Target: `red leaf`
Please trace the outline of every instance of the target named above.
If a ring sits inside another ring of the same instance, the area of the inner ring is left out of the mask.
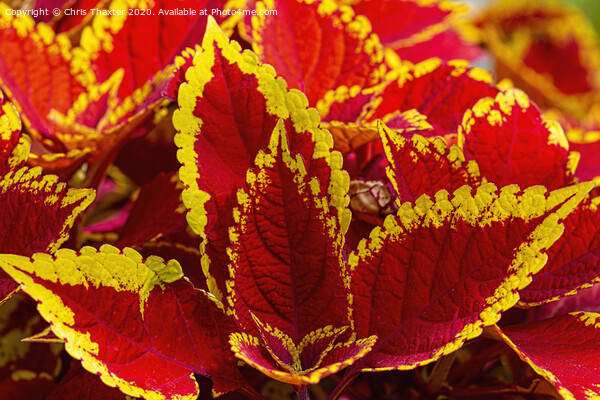
[[[17,106],[21,112],[25,124],[34,133],[38,133],[43,137],[52,137],[49,127],[48,114],[52,108],[63,113],[67,111],[80,95],[86,91],[86,87],[94,83],[95,79],[89,68],[89,63],[84,56],[77,56],[72,52],[69,39],[62,34],[56,35],[46,24],[37,24],[28,16],[14,17],[5,11],[11,11],[4,4],[0,11],[0,85],[7,95]]]
[[[441,138],[427,139],[419,135],[415,135],[406,140],[401,133],[389,129],[382,121],[379,125],[379,131],[389,163],[388,174],[400,201],[413,202],[422,195],[434,196],[436,192],[443,189],[452,192],[465,184],[475,188],[482,183],[476,162],[466,162],[462,151],[456,146],[448,147]]]
[[[55,380],[60,372],[62,363],[60,355],[62,348],[62,344],[28,343],[21,340],[44,328],[46,324],[36,311],[36,303],[23,294],[17,294],[0,307],[0,352],[1,356],[0,361],[0,396],[4,399],[22,399],[43,400],[55,385]]]
[[[172,114],[167,114],[159,124],[149,133],[141,137],[136,137],[123,146],[120,151],[114,162],[115,166],[135,183],[140,186],[146,185],[154,179],[156,175],[162,172],[168,172],[177,171],[180,165],[177,159],[177,148],[174,143],[175,130],[172,123]]]
[[[494,324],[500,317],[501,312],[513,306],[518,300],[517,290],[530,282],[530,275],[543,267],[547,257],[542,253],[562,234],[561,222],[583,198],[592,186],[585,184],[548,193],[540,185],[522,191],[514,185],[498,190],[490,183],[479,187],[473,196],[468,186],[458,189],[452,198],[444,191],[437,192],[434,201],[423,195],[414,204],[404,203],[396,216],[389,216],[382,227],[374,230],[368,240],[363,240],[350,258],[352,292],[354,296],[354,325],[358,336],[377,335],[378,341],[371,352],[359,366],[364,370],[409,369],[426,364],[461,347],[466,340],[479,336],[484,326]]]
[[[462,59],[470,61],[476,60],[482,57],[486,54],[481,48],[463,38],[457,29],[448,29],[434,36],[430,39],[410,46],[395,49],[396,54],[403,60],[407,60],[416,63],[421,62],[429,58],[436,57],[445,62],[458,59]]]
[[[600,372],[597,361],[599,356],[598,351],[600,347],[600,333],[598,329],[600,314],[592,313],[574,313],[537,322],[504,327],[501,331],[496,327],[497,334],[526,362],[539,374],[551,382],[565,399],[586,399],[600,395],[597,383],[600,379]]]
[[[407,49],[411,50],[415,53],[421,53],[423,43],[429,41],[437,44],[437,53],[447,50],[436,39],[436,35],[448,32],[457,18],[465,14],[468,10],[468,6],[457,2],[412,0],[362,0],[351,5],[356,13],[364,15],[369,19],[373,28],[373,32],[377,34],[382,44],[404,54],[403,51]],[[413,58],[402,57],[403,60],[418,62],[435,55],[426,56],[422,54]],[[457,57],[447,58],[447,60],[465,57]],[[457,50],[455,45],[453,51]]]
[[[600,54],[595,38],[596,34],[587,17],[577,8],[561,2],[549,4],[543,1],[530,1],[526,2],[502,1],[491,6],[475,20],[475,24],[480,28],[479,37],[496,58],[497,73],[500,78],[509,78],[530,95],[538,105],[544,108],[555,106],[577,117],[583,117],[594,102],[600,86],[599,62]]]
[[[94,191],[89,189],[66,189],[65,183],[57,183],[57,177],[52,175],[42,176],[39,168],[30,169],[24,168],[8,173],[0,182],[0,253],[20,254],[29,256],[35,252],[54,252],[68,238],[68,234],[78,214],[87,208],[94,198]],[[1,270],[0,273],[0,303],[16,291],[19,286]]]
[[[349,218],[347,209],[339,216],[345,220],[339,221],[331,211],[329,196],[318,186],[322,175],[314,176],[308,175],[301,157],[290,152],[287,136],[282,123],[274,130],[268,152],[260,151],[256,159],[256,168],[247,172],[247,188],[238,192],[239,206],[234,213],[236,223],[230,233],[232,247],[228,250],[231,261],[231,280],[229,284],[229,302],[240,325],[245,333],[260,336],[252,316],[278,329],[297,345],[311,332],[328,325],[338,328],[348,325],[350,312],[345,267],[342,257],[343,238]],[[343,186],[343,181],[332,181],[332,185]]]
[[[93,16],[91,10],[95,8],[101,9],[105,9],[110,2],[110,0],[67,0],[64,7],[74,10],[69,15],[65,15],[64,9],[58,19],[54,18],[50,23],[53,28],[56,32],[65,32],[68,34],[78,33],[83,27],[88,25]],[[56,0],[46,0],[51,2]],[[63,0],[58,0],[60,2]]]
[[[69,370],[48,396],[45,400],[127,400],[127,397],[121,391],[116,388],[105,385],[102,381],[100,377],[85,370],[78,361],[73,361]]]
[[[67,189],[65,183],[57,183],[56,177],[50,175],[42,176],[39,168],[28,169],[23,168],[5,176],[0,183],[0,233],[0,252],[5,253],[20,254],[29,256],[36,252],[55,252],[68,237],[68,233],[78,215],[94,200],[94,191],[90,189]]]
[[[351,340],[346,343],[339,343],[334,345],[335,340],[343,333],[345,329],[333,330],[330,326],[311,332],[297,347],[291,339],[281,332],[268,326],[264,326],[261,332],[263,344],[256,338],[243,333],[235,333],[231,335],[230,343],[236,356],[273,379],[298,386],[305,386],[318,383],[322,379],[343,369],[362,357],[369,351],[375,341],[375,337],[356,341]]]
[[[330,131],[334,139],[334,149],[339,151],[346,156],[349,152],[357,151],[367,144],[372,143],[376,146],[381,146],[377,141],[380,136],[377,126],[373,124],[357,123],[344,123],[336,121],[332,121],[328,123],[322,123],[322,126]],[[431,133],[432,129],[431,125],[426,121],[426,117],[413,109],[402,113],[396,113],[386,118],[388,126],[401,131],[403,135],[409,137],[415,134],[420,133],[426,136]],[[380,147],[371,153],[377,154],[381,153]]]
[[[205,30],[207,17],[202,15],[164,15],[165,10],[183,10],[224,9],[226,0],[186,0],[182,1],[161,0],[150,3],[135,1],[131,5],[115,2],[111,3],[110,9],[117,10],[117,15],[95,15],[90,26],[83,29],[80,46],[91,53],[92,65],[99,81],[104,81],[120,68],[123,68],[125,75],[119,90],[119,97],[125,98],[141,87],[158,72],[173,62],[176,55],[184,49],[197,43]]]
[[[467,62],[458,60],[443,63],[438,59],[430,59],[415,65],[404,63],[401,68],[392,74],[394,81],[387,86],[380,95],[379,104],[369,118],[369,122],[380,118],[385,121],[401,112],[415,109],[425,116],[434,129],[433,135],[443,135],[456,132],[465,112],[483,97],[496,95],[499,91],[491,83],[492,77],[489,72],[476,68],[469,68]]]
[[[569,149],[580,154],[580,158],[574,174],[581,181],[588,181],[600,177],[600,159],[597,154],[600,154],[600,137],[597,137],[595,132],[588,132],[580,138],[575,139],[568,131],[569,145]]]
[[[320,112],[322,121],[325,122],[337,121],[347,123],[355,123],[362,119],[368,108],[372,105],[377,93],[380,88],[376,87],[363,89],[359,86],[354,86],[351,88],[344,86],[340,86],[334,90],[328,91],[317,104],[317,108]]]
[[[311,105],[315,105],[330,90],[343,86],[351,87],[356,85],[365,88],[381,82],[385,70],[382,47],[376,35],[371,34],[369,21],[363,16],[356,17],[350,7],[338,5],[334,0],[321,0],[314,2],[299,0],[277,0],[268,2],[257,2],[255,9],[260,10],[277,10],[277,15],[257,15],[247,19],[245,27],[253,42],[253,48],[262,62],[271,64],[288,83],[290,87],[302,90],[306,95]]]
[[[283,119],[290,136],[290,149],[303,156],[309,175],[323,177],[319,184],[326,190],[330,186],[329,173],[332,169],[341,175],[341,155],[331,152],[332,143],[330,133],[318,128],[319,118],[316,110],[308,108],[305,96],[296,90],[288,91],[284,80],[275,76],[275,71],[269,65],[261,65],[250,51],[242,52],[237,42],[230,42],[214,22],[210,22],[200,51],[194,56],[194,65],[186,71],[187,81],[180,86],[178,97],[179,109],[174,113],[173,124],[179,132],[174,139],[179,148],[178,157],[182,165],[179,176],[186,187],[183,193],[183,202],[190,211],[187,215],[189,226],[206,240],[202,261],[204,270],[210,272],[209,288],[219,299],[226,291],[225,282],[229,275],[227,267],[229,262],[225,249],[229,246],[228,228],[234,224],[231,211],[237,204],[235,196],[236,190],[244,185],[247,169],[252,166],[259,149],[265,148],[278,120]],[[332,193],[332,202],[337,207],[345,201],[345,192]]]
[[[140,189],[137,198],[121,231],[119,240],[114,244],[118,247],[141,245],[147,242],[173,233],[182,232],[186,229],[187,225],[185,218],[185,208],[181,200],[182,188],[177,175],[173,173],[169,174],[161,173],[151,182]]]
[[[458,142],[464,142],[465,155],[478,163],[481,175],[500,186],[515,183],[523,187],[540,184],[550,189],[560,188],[573,182],[567,140],[560,125],[553,121],[544,121],[538,109],[523,92],[513,89],[499,94],[494,99],[488,98],[482,99],[470,110],[465,113]]]
[[[194,233],[184,232],[166,236],[154,241],[148,242],[141,246],[137,246],[137,250],[145,257],[152,255],[158,256],[164,259],[175,259],[180,263],[185,277],[198,289],[206,290],[208,293],[207,278],[202,270],[201,259],[201,254],[199,248],[201,242],[200,238],[193,234]]]
[[[81,360],[85,368],[99,375],[105,383],[133,396],[153,396],[158,399],[195,399],[198,394],[193,372],[212,377],[215,391],[226,392],[239,387],[240,376],[227,343],[228,336],[234,329],[233,322],[225,314],[220,303],[183,280],[180,265],[175,261],[166,262],[155,256],[145,260],[134,250],[125,248],[122,252],[112,246],[104,245],[100,251],[85,246],[79,253],[66,249],[58,250],[54,257],[39,253],[30,258],[5,254],[0,260],[3,268],[22,285],[24,291],[38,301],[38,312],[52,324],[53,333],[66,341],[66,349],[73,357]]]
[[[0,176],[2,177],[12,170],[16,170],[23,166],[27,159],[30,147],[30,140],[28,136],[21,134],[21,121],[15,108],[11,103],[5,101],[0,91]]]
[[[565,233],[548,251],[548,262],[542,270],[534,276],[532,283],[527,287],[519,292],[521,298],[519,303],[531,306],[556,300],[567,295],[572,295],[584,288],[589,287],[600,280],[600,213],[595,205],[584,203],[564,219]]]

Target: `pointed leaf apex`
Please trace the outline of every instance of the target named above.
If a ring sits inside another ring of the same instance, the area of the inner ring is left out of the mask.
[[[203,39],[202,43],[202,47],[205,49],[214,41],[218,42],[222,42],[224,40],[228,42],[229,40],[225,34],[221,29],[216,21],[213,16],[208,16],[206,28],[206,32]]]

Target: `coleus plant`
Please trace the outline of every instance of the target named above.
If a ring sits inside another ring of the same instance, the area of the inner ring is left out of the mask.
[[[34,67],[18,80],[11,50],[2,52],[2,88],[21,109],[27,131],[35,140],[61,153],[74,142],[81,143],[94,178],[76,181],[97,188],[122,144],[136,135],[148,135],[168,113],[168,100],[176,98],[177,108],[172,114],[183,191],[171,175],[159,175],[141,189],[115,244],[95,248],[74,242],[59,250],[76,216],[92,203],[92,189],[67,189],[53,177],[40,178],[39,169],[19,169],[27,157],[29,142],[13,105],[3,101],[0,127],[6,168],[2,196],[6,234],[22,221],[24,245],[7,236],[0,263],[14,289],[18,286],[37,302],[37,310],[51,327],[28,340],[63,342],[67,352],[108,385],[128,395],[151,399],[193,399],[204,395],[194,374],[210,377],[214,397],[234,391],[251,398],[261,398],[252,370],[293,386],[301,399],[309,397],[309,386],[339,376],[328,397],[338,398],[362,372],[414,369],[437,362],[423,392],[453,395],[440,381],[460,348],[482,335],[503,342],[567,399],[597,396],[597,314],[580,312],[538,321],[499,321],[502,314],[515,306],[527,308],[561,299],[593,284],[599,277],[596,200],[588,195],[594,184],[575,182],[576,160],[559,124],[548,121],[522,91],[492,84],[492,75],[463,61],[424,60],[439,33],[455,29],[447,19],[456,10],[445,2],[389,1],[384,6],[431,16],[433,23],[390,30],[369,0],[350,5],[327,1],[280,0],[248,3],[248,9],[282,11],[281,18],[252,17],[238,21],[239,32],[253,52],[230,40],[213,19],[170,22],[176,38],[156,54],[172,54],[128,71],[123,56],[144,60],[107,45],[126,37],[135,43],[141,19],[125,19],[93,40],[91,35],[112,24],[101,19],[81,29],[79,46],[72,49],[46,25],[16,19],[2,25],[3,43],[24,43],[51,58],[57,45],[66,75],[81,71],[90,81],[72,78],[79,91],[70,101],[52,91],[49,97],[66,105],[31,98]],[[87,392],[81,387],[97,387],[98,380],[75,365],[47,398],[124,398],[120,392],[102,388]],[[188,246],[179,200],[180,192],[189,226],[200,238],[199,251],[169,260],[146,253],[145,244],[163,235],[182,247]],[[387,209],[367,190],[366,207],[357,210],[349,195],[358,184],[387,189]],[[201,43],[175,59],[175,72],[168,75],[173,54],[201,39]],[[109,131],[120,138],[106,146],[97,145]],[[16,210],[23,194],[30,200],[23,217]],[[67,153],[49,158],[73,164]],[[391,49],[404,58],[383,60]],[[407,61],[406,49],[423,56]],[[573,375],[572,364],[584,371]]]

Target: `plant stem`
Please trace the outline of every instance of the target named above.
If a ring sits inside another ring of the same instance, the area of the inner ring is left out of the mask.
[[[439,359],[434,366],[427,383],[426,389],[427,393],[432,394],[439,393],[442,387],[445,382],[449,372],[456,357],[456,351]]]
[[[310,398],[308,390],[308,386],[301,386],[297,388],[298,400],[310,400]]]
[[[264,397],[253,388],[248,386],[242,386],[241,388],[237,389],[238,392],[248,398],[252,400],[266,400]]]
[[[343,378],[330,394],[326,400],[337,400],[350,384],[358,377],[359,373],[353,373],[353,370],[346,372]]]

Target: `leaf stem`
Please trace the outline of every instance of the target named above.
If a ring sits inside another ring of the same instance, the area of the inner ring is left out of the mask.
[[[456,351],[438,359],[433,368],[427,383],[426,389],[427,393],[432,394],[439,393],[442,387],[445,382],[449,372],[456,357]]]
[[[326,400],[338,400],[341,395],[347,388],[359,375],[358,373],[353,373],[353,370],[347,372],[342,379],[330,394]]]
[[[249,399],[254,400],[266,400],[265,398],[252,387],[247,386],[243,386],[236,390]]]
[[[310,398],[308,390],[308,386],[301,386],[297,388],[298,400],[310,400]]]

